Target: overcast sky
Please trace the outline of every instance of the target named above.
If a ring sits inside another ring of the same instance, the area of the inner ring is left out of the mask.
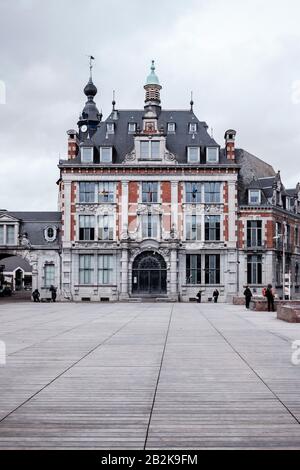
[[[111,110],[112,90],[116,89],[117,108],[143,108],[144,86],[151,59],[155,59],[159,78],[162,85],[162,106],[169,109],[184,109],[189,107],[190,91],[194,90],[195,112],[200,120],[205,120],[214,130],[214,138],[223,145],[224,131],[229,128],[237,129],[237,145],[253,153],[282,171],[285,187],[293,187],[300,179],[300,0],[188,0],[152,0],[148,2],[132,0],[0,0],[0,104],[0,208],[11,210],[57,210],[58,159],[66,156],[67,130],[75,127],[84,103],[83,89],[88,79],[88,54],[95,55],[94,81],[98,88],[97,103],[105,118]],[[4,102],[3,82],[6,88],[6,101]]]

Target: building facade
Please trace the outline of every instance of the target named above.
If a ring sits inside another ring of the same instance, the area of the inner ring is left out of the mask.
[[[45,288],[45,265],[53,263],[52,282],[58,289],[59,299],[67,301],[115,301],[145,298],[175,301],[192,301],[200,289],[204,301],[210,300],[215,289],[219,289],[221,301],[229,301],[249,284],[258,294],[268,282],[282,290],[284,269],[291,284],[291,292],[295,297],[299,291],[300,237],[300,184],[294,190],[286,190],[272,167],[244,150],[236,148],[236,132],[231,129],[225,132],[225,144],[223,149],[209,133],[207,124],[196,117],[192,100],[188,110],[165,110],[161,105],[160,95],[161,87],[152,62],[151,71],[146,81],[144,106],[139,110],[118,110],[113,99],[112,110],[107,119],[103,120],[95,102],[97,91],[91,76],[84,90],[87,100],[78,122],[78,130],[68,130],[68,157],[59,162],[59,217],[52,226],[57,236],[51,247],[45,238],[47,252],[31,242],[27,252],[39,259],[35,279],[37,288]],[[0,216],[0,247],[1,243],[1,217],[6,217],[3,212]]]

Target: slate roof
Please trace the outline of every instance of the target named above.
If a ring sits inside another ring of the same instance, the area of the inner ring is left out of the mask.
[[[41,246],[51,248],[58,247],[60,239],[61,217],[61,212],[34,212],[12,211],[5,211],[0,213],[2,215],[6,215],[14,217],[20,221],[20,234],[28,233],[28,238],[32,246]],[[50,225],[55,225],[58,229],[58,235],[57,239],[53,242],[47,242],[44,236],[44,230]]]
[[[162,110],[158,116],[158,129],[163,128],[166,135],[166,145],[168,150],[176,155],[178,163],[182,164],[187,163],[187,147],[192,146],[201,146],[201,164],[206,163],[206,147],[211,146],[220,147],[216,141],[211,137],[207,131],[208,127],[206,123],[199,120],[191,110]],[[99,124],[95,133],[88,142],[93,144],[97,150],[100,146],[112,146],[114,150],[113,157],[113,163],[122,164],[126,155],[132,151],[134,147],[134,134],[128,132],[128,123],[136,123],[137,128],[143,129],[143,117],[145,114],[145,110],[119,110],[111,113],[107,119]],[[175,122],[176,130],[174,134],[167,134],[167,123]],[[189,123],[197,123],[198,128],[196,134],[189,134]],[[107,133],[106,123],[114,123],[115,127],[114,135]],[[224,152],[220,152],[220,164],[233,164],[226,159]],[[81,163],[79,156],[71,162],[63,161],[60,163],[67,164]]]
[[[1,264],[5,265],[4,266],[4,272],[12,272],[16,269],[18,268],[22,268],[25,272],[32,272],[32,268],[27,260],[19,256],[12,256],[1,260]]]

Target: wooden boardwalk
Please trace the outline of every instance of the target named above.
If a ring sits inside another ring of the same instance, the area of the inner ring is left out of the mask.
[[[0,340],[6,343],[8,356],[6,366],[0,366],[0,449],[75,448],[103,449],[226,448],[300,448],[300,367],[291,364],[291,340],[300,339],[300,325],[289,325],[276,320],[274,314],[246,312],[241,308],[228,305],[166,304],[64,304],[0,303]]]

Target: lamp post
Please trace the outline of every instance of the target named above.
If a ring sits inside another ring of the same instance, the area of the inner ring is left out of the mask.
[[[276,239],[274,240],[282,239],[282,257],[283,255],[282,264],[282,274],[283,296],[283,300],[285,300],[285,278],[286,262],[285,257],[286,253],[286,249],[285,245],[286,241],[286,222],[283,222],[283,233],[279,234],[272,238]]]

